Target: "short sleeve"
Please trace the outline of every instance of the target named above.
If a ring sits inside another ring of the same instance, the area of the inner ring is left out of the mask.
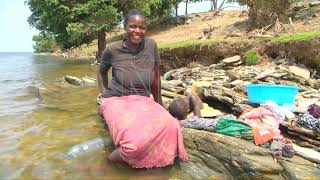
[[[106,48],[103,52],[101,62],[102,65],[107,66],[111,66],[111,55],[110,51],[108,47],[106,47]]]
[[[161,60],[160,59],[160,55],[158,51],[157,44],[158,43],[154,42],[154,52],[155,62],[155,66],[160,66]]]

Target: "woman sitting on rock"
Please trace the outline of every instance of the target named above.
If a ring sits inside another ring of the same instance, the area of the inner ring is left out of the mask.
[[[114,143],[117,148],[109,155],[108,159],[114,162],[123,161],[136,168],[143,168],[160,167],[172,164],[177,156],[184,160],[188,159],[184,146],[179,123],[163,108],[162,104],[159,71],[160,57],[157,48],[157,44],[153,39],[145,38],[146,24],[145,17],[137,10],[130,10],[124,21],[124,27],[127,35],[126,39],[109,44],[103,54],[100,66],[97,73],[100,90],[103,98],[100,107],[100,109],[107,124]],[[108,85],[108,77],[107,73],[112,67],[112,77],[111,84]],[[152,92],[154,100],[149,97]]]

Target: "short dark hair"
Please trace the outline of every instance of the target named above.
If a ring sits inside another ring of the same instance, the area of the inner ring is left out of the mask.
[[[170,104],[168,109],[170,114],[174,117],[178,119],[178,120],[182,120],[186,118],[189,112],[188,113],[189,106],[188,101],[185,100],[185,98],[178,98],[180,99],[176,99]]]
[[[124,17],[124,27],[125,29],[128,23],[128,21],[131,16],[142,16],[144,18],[146,17],[137,9],[132,9],[128,11],[128,12]]]

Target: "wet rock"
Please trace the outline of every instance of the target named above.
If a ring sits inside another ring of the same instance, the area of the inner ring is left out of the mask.
[[[96,79],[88,77],[83,77],[82,79],[84,83],[85,86],[95,86],[96,84]]]
[[[66,75],[68,76],[64,76],[64,80],[70,84],[72,85],[79,86],[95,86],[96,84],[96,79],[88,77],[79,78],[77,77]]]
[[[73,85],[80,86],[84,86],[84,83],[82,79],[75,77],[67,75],[68,76],[64,76],[64,79],[69,83]]]
[[[183,179],[197,180],[210,179],[208,178],[219,179],[230,179],[231,177],[228,178],[228,176],[222,174],[214,171],[204,165],[199,163],[195,163],[191,161],[187,161],[189,162],[181,162],[180,165],[181,169],[183,174],[188,176],[183,177]]]
[[[259,74],[257,75],[259,76],[257,76],[253,79],[258,80],[263,79],[273,74],[274,72],[275,74],[275,70],[267,70],[263,72]]]
[[[289,69],[290,72],[298,76],[305,78],[305,79],[309,79],[310,77],[310,71],[308,69],[296,66],[290,66]]]
[[[280,172],[282,171],[282,167],[274,161],[269,150],[256,146],[252,143],[240,139],[205,131],[201,131],[183,128],[183,135],[185,145],[194,158],[192,161],[198,160],[199,163],[206,163],[206,166],[215,171],[222,172],[228,171],[234,178],[241,179],[256,179],[260,178],[265,179],[281,179]]]

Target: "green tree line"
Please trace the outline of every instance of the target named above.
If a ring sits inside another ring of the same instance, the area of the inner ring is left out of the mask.
[[[123,15],[133,8],[141,10],[145,14],[147,18],[151,20],[156,18],[160,18],[174,14],[177,16],[177,12],[178,4],[184,2],[186,6],[186,10],[185,14],[187,14],[188,3],[198,2],[206,0],[124,0],[26,0],[25,2],[31,10],[31,14],[28,18],[29,24],[40,31],[39,35],[34,36],[33,40],[37,43],[33,46],[36,52],[50,52],[57,46],[61,49],[67,49],[89,43],[98,38],[98,45],[97,56],[99,58],[106,45],[105,33],[117,27],[123,19]],[[268,13],[273,12],[277,15],[285,14],[285,10],[291,0],[215,0],[211,0],[211,10],[221,10],[224,2],[237,2],[243,5],[248,5],[250,20],[252,26],[260,26],[270,21]],[[259,17],[263,19],[262,24],[259,24],[260,20]],[[263,14],[262,11],[268,11]]]

